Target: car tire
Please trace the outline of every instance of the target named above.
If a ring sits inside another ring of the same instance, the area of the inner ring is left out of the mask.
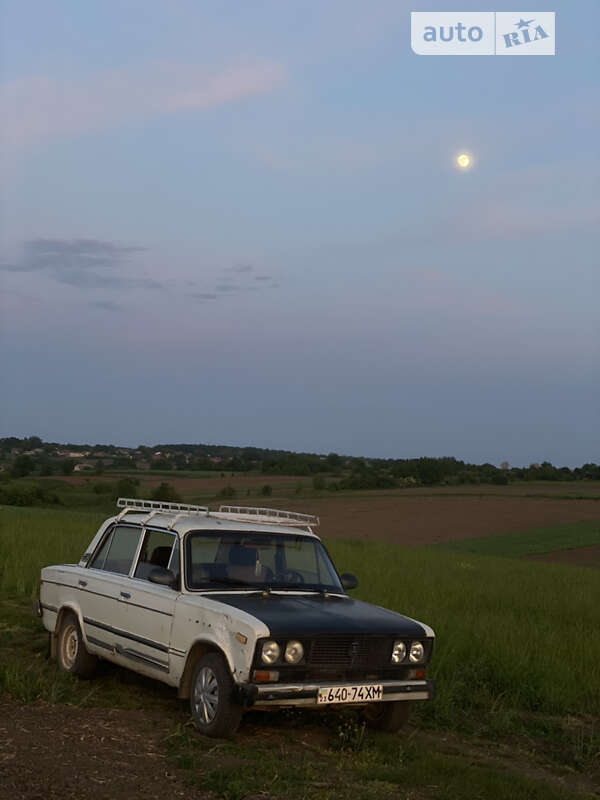
[[[98,659],[87,651],[77,618],[73,613],[65,613],[62,618],[58,632],[57,651],[57,660],[60,669],[78,677],[85,678],[91,677],[96,668]]]
[[[396,701],[394,702],[384,702],[372,703],[364,709],[363,714],[367,726],[374,729],[392,733],[397,731],[404,727],[410,716],[412,703],[408,701]]]
[[[243,711],[243,707],[232,699],[234,684],[229,669],[223,657],[216,653],[210,653],[201,657],[194,668],[190,694],[190,706],[192,715],[197,728],[203,735],[215,738],[231,738],[235,733],[240,723]]]

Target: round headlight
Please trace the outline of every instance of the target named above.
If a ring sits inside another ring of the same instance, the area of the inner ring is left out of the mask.
[[[302,644],[298,641],[292,640],[287,643],[284,655],[285,661],[291,664],[296,664],[300,662],[303,656],[304,652]]]
[[[410,649],[409,658],[410,662],[417,663],[423,661],[425,653],[423,645],[421,642],[412,642]]]
[[[269,640],[263,643],[261,657],[263,662],[270,665],[275,663],[279,659],[280,653],[280,646],[275,640]]]
[[[396,664],[401,663],[404,659],[406,655],[406,645],[402,640],[394,642],[393,650],[391,658],[392,663]]]

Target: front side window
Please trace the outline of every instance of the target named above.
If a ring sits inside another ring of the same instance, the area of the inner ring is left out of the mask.
[[[149,530],[145,534],[140,553],[137,566],[134,575],[135,578],[147,579],[151,571],[157,568],[170,569],[177,574],[179,568],[178,563],[173,565],[174,555],[173,551],[176,540],[174,535],[169,533],[158,531]]]
[[[129,526],[115,526],[105,539],[89,567],[120,574],[129,574],[140,538],[140,528]]]
[[[321,542],[308,536],[288,534],[208,531],[196,531],[188,534],[185,540],[185,570],[186,584],[189,589],[221,589],[225,586],[232,586],[280,589],[303,589],[338,592],[342,591],[336,572]]]

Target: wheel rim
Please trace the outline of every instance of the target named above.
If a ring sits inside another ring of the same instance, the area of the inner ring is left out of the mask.
[[[215,674],[210,667],[204,666],[199,671],[196,678],[193,697],[196,714],[198,720],[201,724],[206,725],[210,724],[214,719],[218,711],[219,691],[218,682]]]
[[[77,657],[79,646],[79,638],[76,626],[71,624],[66,628],[61,641],[61,655],[64,666],[69,669],[72,668],[75,663]]]

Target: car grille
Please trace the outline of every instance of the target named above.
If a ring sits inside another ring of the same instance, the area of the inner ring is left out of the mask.
[[[314,667],[339,667],[351,669],[356,668],[372,668],[389,664],[393,642],[389,637],[373,637],[347,636],[333,637],[313,638],[307,658],[307,665]]]

